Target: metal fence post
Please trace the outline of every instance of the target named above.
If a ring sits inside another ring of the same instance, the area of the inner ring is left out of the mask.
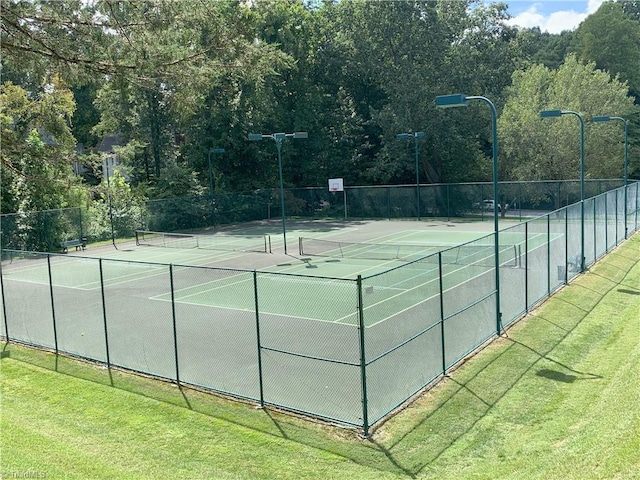
[[[551,239],[550,224],[551,226],[550,218],[551,214],[549,213],[547,216],[547,288],[547,296],[550,296],[551,292],[551,244],[550,246]]]
[[[640,209],[640,182],[636,182],[635,186],[636,186],[635,212],[634,227],[635,230],[638,230],[638,212]]]
[[[529,269],[528,262],[528,250],[529,252],[528,243],[528,227],[529,223],[525,221],[525,286],[524,290],[525,302],[525,312],[529,312],[528,293],[528,273]]]
[[[175,299],[174,283],[173,274],[173,264],[169,264],[169,272],[170,286],[171,296],[172,318],[173,331],[174,347],[175,369],[176,382],[180,385],[179,366],[178,343],[177,338],[177,326],[176,322]]]
[[[565,230],[564,234],[565,240],[565,260],[564,279],[564,283],[567,284],[568,282],[568,278],[569,256],[568,233],[568,214],[569,212],[568,207],[564,207],[565,217]]]
[[[108,335],[107,316],[106,309],[105,292],[104,285],[103,264],[103,260],[101,257],[99,260],[99,269],[100,279],[101,295],[102,303],[103,317],[105,340],[105,346],[106,360],[107,366],[109,369],[111,365],[110,358],[109,346]]]
[[[605,253],[608,253],[609,249],[608,236],[608,194],[604,194],[605,203],[604,201],[605,209],[605,249]]]
[[[254,289],[255,312],[256,324],[257,352],[259,385],[260,405],[261,408],[264,408],[264,399],[263,376],[262,368],[261,345],[260,325],[259,318],[258,293],[257,286],[257,274],[256,270],[253,271]]]
[[[358,274],[357,279],[358,311],[359,332],[360,354],[361,384],[362,405],[363,413],[362,417],[363,421],[363,433],[364,437],[368,437],[369,432],[368,413],[367,383],[366,378],[366,366],[365,343],[363,306],[362,287],[362,276]]]
[[[83,223],[82,214],[82,207],[76,207],[78,208],[79,218],[80,233],[80,237],[78,238],[82,239],[84,236],[83,230],[83,226],[82,221]]]
[[[518,183],[518,191],[517,204],[519,208],[519,221],[522,221],[522,197],[523,199],[522,190],[522,183]]]
[[[597,198],[599,197],[593,197],[593,232],[594,254],[594,263],[597,258],[598,258],[597,253],[597,222],[598,224],[597,217],[597,207],[596,209],[597,202]]]
[[[6,342],[8,343],[10,341],[8,325],[7,316],[6,305],[4,285],[3,278],[3,273],[1,263],[0,264],[0,293],[2,301],[3,315],[5,330]],[[1,256],[1,251],[0,254]]]
[[[557,207],[560,208],[564,205],[561,204],[563,203],[561,197],[561,182],[560,180],[557,184],[557,196],[558,200],[557,203]]]
[[[50,254],[47,254],[48,275],[49,281],[50,293],[52,314],[52,318],[54,337],[54,341],[56,356],[58,353],[58,347],[57,330],[55,310],[54,294],[53,287],[52,274],[50,260]]]
[[[616,213],[615,217],[616,227],[616,246],[618,243],[618,190],[615,190],[616,194]]]
[[[442,361],[442,374],[444,375],[447,369],[446,364],[445,339],[444,316],[444,290],[443,279],[442,256],[441,250],[438,254],[439,283],[439,295],[440,313],[441,335]]]

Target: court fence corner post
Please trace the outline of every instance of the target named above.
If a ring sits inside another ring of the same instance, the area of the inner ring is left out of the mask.
[[[358,315],[358,325],[359,333],[360,355],[361,385],[362,409],[362,419],[363,435],[366,439],[369,435],[368,407],[366,372],[365,337],[364,330],[363,300],[362,291],[362,275],[357,275]]]

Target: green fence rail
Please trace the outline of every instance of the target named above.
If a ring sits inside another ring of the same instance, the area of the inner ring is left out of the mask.
[[[366,436],[374,425],[551,294],[579,273],[583,258],[589,266],[640,228],[640,184],[632,183],[627,189],[618,188],[584,200],[584,222],[580,201],[500,231],[499,240],[511,246],[498,261],[501,290],[496,289],[495,263],[477,255],[493,246],[493,235],[429,256],[416,259],[375,275],[350,279],[328,278],[245,270],[127,261],[3,249],[0,282],[2,301],[0,335],[4,341],[16,341],[190,385],[360,428]],[[502,324],[496,329],[497,304],[502,312]],[[583,232],[584,252],[580,240]]]

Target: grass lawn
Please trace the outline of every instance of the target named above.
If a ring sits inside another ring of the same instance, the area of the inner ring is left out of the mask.
[[[640,479],[640,233],[636,235],[516,325],[405,410],[374,430],[370,439],[361,439],[356,432],[221,398],[157,381],[10,344],[0,363],[1,385],[1,478],[94,479],[563,479]]]

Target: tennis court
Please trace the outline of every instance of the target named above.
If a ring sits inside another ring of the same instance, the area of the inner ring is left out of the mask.
[[[55,275],[51,278],[53,286],[81,290],[120,286],[134,290],[166,276],[167,264],[172,264],[174,274],[222,263],[236,265],[243,270],[230,270],[222,277],[147,297],[151,301],[164,301],[235,310],[250,310],[255,308],[254,297],[245,293],[253,289],[253,278],[246,275],[246,266],[256,262],[263,300],[260,306],[261,312],[293,321],[302,319],[358,325],[351,298],[358,276],[365,279],[402,266],[410,274],[388,286],[376,288],[365,281],[364,288],[368,302],[365,326],[376,324],[394,316],[384,316],[399,302],[407,306],[417,305],[425,301],[420,290],[439,281],[437,252],[444,250],[441,261],[452,268],[443,276],[445,289],[452,288],[476,276],[486,275],[494,266],[492,243],[452,247],[485,236],[486,232],[470,230],[474,224],[462,224],[455,232],[432,229],[427,232],[415,230],[415,222],[364,222],[355,227],[345,222],[341,229],[334,226],[328,234],[315,232],[320,222],[314,222],[315,231],[294,230],[293,234],[315,234],[316,238],[298,237],[298,252],[294,255],[272,254],[271,235],[265,233],[257,234],[255,230],[270,230],[270,226],[253,227],[251,234],[201,235],[140,232],[135,244],[120,245],[117,250],[112,247],[103,247],[90,256],[86,252],[50,258]],[[49,285],[49,264],[37,256],[28,256],[12,262],[3,269],[7,280]],[[501,265],[518,268],[519,251],[525,240],[518,235],[508,234],[500,251]],[[381,230],[379,223],[393,232],[377,237],[369,236],[367,244],[328,239],[353,237],[354,229],[361,238],[367,230],[377,232]],[[110,275],[102,280],[96,274],[96,257],[108,261]],[[309,296],[309,288],[322,287]],[[339,297],[347,300],[348,306],[338,302]],[[286,292],[287,298],[283,298],[278,292]]]
[[[284,254],[281,223],[261,221],[204,235],[139,232],[136,240],[63,254],[2,251],[3,337],[180,382],[367,429],[578,273],[574,259],[580,252],[580,203],[523,223],[501,221],[496,273],[494,236],[487,222],[320,221],[288,222],[288,254]],[[621,240],[616,232],[637,230],[638,195],[634,184],[628,225],[620,227],[622,212],[598,207],[616,202],[595,196],[586,207],[584,245],[587,262],[593,262]],[[603,195],[621,196],[618,189]]]

